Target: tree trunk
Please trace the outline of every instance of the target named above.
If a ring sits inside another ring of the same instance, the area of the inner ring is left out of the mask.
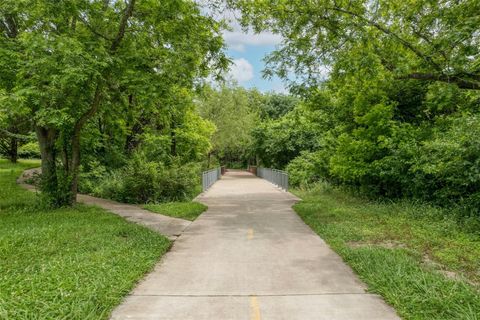
[[[10,141],[9,159],[12,163],[16,163],[18,159],[18,142],[17,138],[12,137]]]
[[[57,134],[54,129],[41,127],[36,127],[36,133],[39,143],[41,155],[41,166],[42,170],[41,189],[42,191],[50,196],[57,202],[58,198],[58,181],[56,169],[56,152],[55,145]]]
[[[70,200],[71,204],[75,203],[77,198],[78,188],[78,177],[80,162],[80,129],[74,133],[72,140],[72,144],[71,149],[72,147],[71,163],[69,169],[69,175],[71,179],[71,184],[70,188],[71,196]]]

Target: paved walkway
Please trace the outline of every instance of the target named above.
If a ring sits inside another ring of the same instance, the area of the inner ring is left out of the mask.
[[[231,320],[241,319],[250,320],[269,319],[302,320],[363,320],[380,320],[399,319],[393,310],[377,296],[365,292],[365,287],[339,257],[315,234],[301,220],[290,207],[297,200],[291,194],[280,191],[267,182],[244,172],[231,172],[226,175],[198,200],[210,206],[208,210],[190,225],[175,242],[171,250],[154,269],[112,314],[112,319],[118,320],[122,319]]]
[[[98,206],[118,215],[123,217],[128,220],[145,226],[153,230],[158,232],[172,240],[176,240],[181,234],[191,223],[191,221],[167,216],[159,214],[143,209],[138,206],[120,203],[113,201],[94,197],[86,195],[78,194],[77,197],[77,201],[86,204]]]
[[[171,240],[175,240],[192,222],[183,219],[175,218],[159,214],[140,208],[139,206],[126,204],[86,195],[78,194],[77,199],[78,202],[98,206],[113,213],[123,217],[128,220],[145,226],[153,230],[158,232],[167,237]],[[33,186],[25,183],[25,181],[41,170],[37,168],[24,171],[22,175],[16,182],[24,188],[33,191],[37,189]]]

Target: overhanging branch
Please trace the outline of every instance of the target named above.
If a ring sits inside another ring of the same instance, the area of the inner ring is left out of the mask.
[[[128,3],[121,21],[120,24],[119,29],[115,38],[112,43],[111,47],[111,51],[116,51],[125,34],[126,27],[128,22],[128,19],[132,16],[135,3],[136,0],[131,0]]]
[[[444,74],[439,75],[431,73],[413,73],[397,78],[398,79],[412,79],[428,81],[437,81],[449,83],[453,83],[457,84],[459,88],[473,90],[480,90],[480,82],[467,80],[454,75],[452,76],[446,75],[442,75]]]
[[[336,6],[337,7],[331,7],[330,9],[344,14],[352,16],[357,18],[387,35],[388,35],[394,38],[399,42],[405,47],[411,51],[420,58],[429,64],[437,70],[441,72],[441,67],[429,56],[423,53],[418,49],[410,43],[389,29],[381,25],[376,22],[365,17],[359,14]]]

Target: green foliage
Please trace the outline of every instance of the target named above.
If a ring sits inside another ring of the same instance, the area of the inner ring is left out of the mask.
[[[284,116],[289,112],[293,110],[294,108],[299,102],[298,98],[290,95],[274,93],[268,93],[263,95],[263,99],[256,103],[260,103],[260,114],[262,119],[277,119]]]
[[[40,159],[41,156],[39,147],[38,142],[34,141],[25,144],[19,147],[18,154],[19,157],[23,159]]]
[[[290,83],[290,88],[302,96],[303,101],[291,111],[277,119],[265,121],[255,128],[256,153],[266,166],[288,168],[291,185],[306,186],[318,180],[347,186],[373,198],[415,198],[450,207],[452,214],[460,212],[475,226],[479,218],[480,185],[478,179],[480,152],[476,143],[478,132],[478,114],[480,110],[479,37],[479,17],[476,13],[480,8],[480,1],[466,0],[455,2],[417,0],[408,2],[397,0],[383,2],[359,1],[355,2],[323,0],[318,2],[292,1],[229,1],[229,5],[242,11],[242,25],[253,27],[257,31],[268,30],[281,34],[285,40],[267,59],[267,77],[276,74]]]
[[[215,130],[215,125],[208,120],[202,118],[194,111],[186,112],[184,123],[176,129],[176,140],[177,146],[176,153],[186,162],[198,162],[204,159],[213,146],[211,140]]]
[[[230,87],[224,86],[217,90],[206,87],[198,102],[198,108],[201,116],[215,124],[216,130],[212,138],[212,142],[213,148],[211,153],[221,160],[223,164],[228,163],[239,162],[245,164],[254,156],[253,151],[253,143],[252,131],[258,123],[260,119],[259,112],[259,106],[263,98],[257,91],[253,90],[250,91],[239,87]]]
[[[319,127],[315,122],[311,120],[314,115],[306,110],[300,105],[299,107],[288,113],[283,117],[276,120],[268,120],[260,124],[253,132],[255,149],[257,155],[263,164],[268,167],[283,168],[303,151],[313,150],[318,148],[320,135]]]
[[[304,200],[293,206],[296,211],[308,225],[324,239],[354,270],[368,286],[369,292],[379,294],[394,307],[403,319],[477,319],[480,315],[480,297],[478,293],[480,278],[478,263],[480,255],[480,234],[465,232],[464,225],[458,225],[449,211],[408,201],[381,203],[368,201],[350,195],[325,184],[320,184],[311,189],[294,192]]]
[[[204,139],[208,134],[204,124],[198,133],[193,126],[182,128],[187,111],[192,109],[191,98],[198,81],[210,75],[216,77],[229,63],[223,52],[222,24],[201,13],[198,4],[192,1],[112,1],[96,0],[92,1],[74,0],[67,3],[54,1],[6,0],[0,3],[0,66],[6,67],[0,78],[0,100],[3,109],[15,119],[26,114],[33,123],[42,151],[42,167],[44,179],[43,190],[55,204],[71,204],[75,198],[81,150],[82,140],[87,137],[100,142],[94,147],[98,159],[100,155],[113,162],[121,159],[119,150],[131,153],[138,145],[136,138],[144,132],[143,127],[153,128],[162,134],[172,136],[171,154],[175,156],[175,137],[177,130],[186,143],[198,143],[193,150],[184,150],[192,157],[197,157],[209,148]],[[110,139],[118,141],[122,138],[114,135],[122,131],[124,139],[122,148],[112,147]],[[84,131],[96,126],[97,135]],[[70,197],[59,196],[70,192]]]
[[[194,163],[181,164],[177,159],[172,159],[170,163],[166,163],[155,161],[150,161],[141,154],[135,154],[132,158],[128,160],[126,165],[118,169],[109,172],[99,166],[97,170],[87,172],[82,176],[81,185],[81,189],[100,197],[108,198],[122,202],[133,203],[159,202],[177,200],[184,200],[192,198],[196,193],[198,189],[200,173],[200,169],[198,165]]]
[[[438,130],[434,133],[432,138],[424,142],[418,149],[414,163],[411,168],[414,185],[414,192],[423,198],[436,200],[442,203],[454,203],[469,209],[467,213],[473,214],[480,218],[480,144],[478,138],[480,134],[480,119],[478,115],[467,115],[448,120],[447,129],[443,131]]]
[[[297,76],[295,80],[303,87],[316,86],[326,78],[322,66],[333,66],[336,72],[342,73],[351,68],[348,62],[357,61],[368,67],[371,62],[368,56],[358,56],[356,60],[349,59],[360,49],[367,49],[378,58],[378,62],[399,78],[405,78],[452,83],[466,89],[480,90],[479,73],[480,41],[477,35],[480,18],[477,13],[480,9],[479,0],[464,0],[453,3],[446,1],[415,0],[411,1],[396,0],[371,2],[367,0],[360,0],[355,2],[326,0],[315,1],[287,0],[252,1],[248,0],[226,1],[233,7],[242,11],[242,21],[244,26],[252,26],[257,32],[268,29],[283,36],[284,42],[266,59],[270,67],[266,71],[267,75],[277,74],[282,78],[288,78],[294,72]]]
[[[38,167],[39,161],[21,161],[13,166],[4,160],[0,160],[0,319],[28,319],[41,318],[64,319],[107,319],[111,312],[168,249],[171,243],[168,239],[152,231],[97,208],[78,205],[72,208],[65,208],[54,210],[38,209],[35,193],[20,189],[15,180],[25,168]]]
[[[322,156],[325,154],[322,152],[311,152],[303,151],[301,155],[290,161],[286,169],[289,176],[289,185],[295,187],[307,187],[319,181],[328,176],[328,158]]]
[[[195,202],[166,202],[168,203],[150,204],[144,205],[143,208],[161,214],[173,217],[190,220],[191,221],[195,220],[200,214],[207,210],[207,206],[201,203]]]
[[[105,180],[109,177],[108,175],[107,168],[101,164],[98,160],[93,160],[84,165],[81,168],[80,179],[79,192],[86,194],[93,194],[98,193],[98,189],[101,185],[105,184]]]

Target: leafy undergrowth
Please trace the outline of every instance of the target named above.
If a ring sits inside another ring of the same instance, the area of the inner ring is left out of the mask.
[[[206,205],[196,202],[170,202],[166,203],[154,204],[149,204],[142,206],[147,210],[169,216],[188,220],[193,221],[202,213],[207,209]]]
[[[404,319],[480,319],[480,235],[463,232],[456,222],[450,218],[440,209],[405,201],[386,204],[370,202],[331,188],[327,186],[318,185],[315,189],[294,192],[304,200],[293,206],[296,211],[306,223],[326,241],[354,270],[368,285],[370,292],[379,294],[394,307]]]
[[[25,169],[38,166],[38,162],[21,162],[15,166],[0,159],[0,319],[106,319],[112,310],[133,287],[144,274],[149,271],[170,246],[168,239],[143,227],[128,222],[99,208],[80,205],[70,208],[51,210],[40,209],[35,198],[35,194],[23,190],[15,184],[15,178]]]

